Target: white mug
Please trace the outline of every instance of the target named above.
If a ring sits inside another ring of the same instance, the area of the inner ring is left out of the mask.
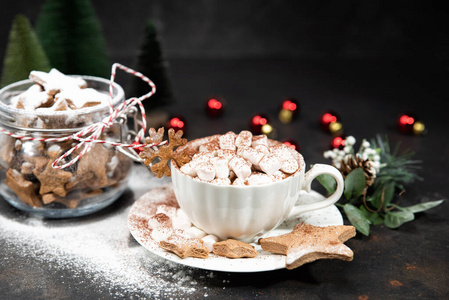
[[[344,190],[344,181],[340,172],[332,166],[323,164],[316,164],[305,174],[305,163],[302,155],[294,150],[294,155],[299,163],[298,171],[285,179],[267,184],[246,186],[218,185],[199,181],[181,172],[176,164],[172,162],[172,179],[174,192],[181,209],[185,212],[195,226],[210,234],[216,235],[221,239],[231,238],[249,242],[254,241],[267,234],[278,226],[286,219],[310,211],[324,208],[333,204],[339,200]],[[331,175],[336,181],[337,187],[334,193],[321,201],[313,203],[295,205],[302,189],[310,193],[312,181],[318,176],[323,174]]]

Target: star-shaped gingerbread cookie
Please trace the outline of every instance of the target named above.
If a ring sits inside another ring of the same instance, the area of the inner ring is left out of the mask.
[[[55,169],[52,165],[53,161],[51,160],[44,159],[36,161],[36,166],[34,171],[33,169],[33,173],[40,182],[41,184],[39,192],[41,195],[46,194],[52,192],[62,197],[66,196],[67,192],[65,188],[65,185],[69,180],[72,176],[72,173],[59,169]]]
[[[338,259],[348,261],[353,260],[353,251],[342,243],[355,236],[356,231],[354,226],[347,226],[343,225],[322,227],[310,225],[305,223],[301,223],[296,225],[292,232],[279,236],[259,239],[259,242],[265,251],[286,255],[286,269],[294,269],[306,263],[312,262],[319,259]]]
[[[23,202],[28,204],[34,207],[41,207],[42,203],[36,193],[36,186],[32,182],[25,180],[21,173],[14,169],[9,169],[6,173],[5,183],[10,187]]]
[[[109,159],[109,155],[107,149],[104,149],[102,145],[98,144],[94,144],[91,148],[80,160],[78,165],[77,172],[78,176],[85,177],[90,183],[91,181],[91,186],[103,187],[108,184],[108,180],[107,176],[106,165]],[[87,174],[92,172],[95,176],[95,179],[87,178],[92,176]]]

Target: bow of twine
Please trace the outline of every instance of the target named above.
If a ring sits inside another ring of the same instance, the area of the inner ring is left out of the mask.
[[[74,164],[85,154],[91,149],[93,143],[106,144],[113,146],[122,148],[135,149],[143,147],[148,147],[159,146],[167,143],[167,141],[163,141],[159,143],[149,144],[141,144],[144,137],[147,124],[145,110],[142,102],[156,93],[156,86],[150,79],[139,72],[118,63],[112,65],[109,89],[109,98],[108,98],[110,114],[101,121],[90,125],[79,131],[66,137],[54,138],[40,138],[23,135],[17,135],[2,128],[0,130],[5,134],[20,140],[29,140],[47,142],[63,142],[69,140],[75,140],[79,142],[52,163],[52,167],[56,169],[64,169]],[[141,125],[141,129],[137,132],[133,143],[131,144],[113,142],[99,139],[104,130],[114,125],[114,121],[118,118],[125,117],[130,109],[136,105],[139,107],[142,118]],[[113,85],[117,69],[118,68],[139,78],[145,82],[151,87],[151,91],[144,95],[139,97],[134,97],[126,100],[114,109],[112,102],[113,96]],[[68,162],[64,163],[66,158],[81,147],[85,147],[77,155]]]

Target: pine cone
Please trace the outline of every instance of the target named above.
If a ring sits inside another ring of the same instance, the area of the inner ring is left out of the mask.
[[[363,159],[359,156],[355,157],[351,155],[347,155],[345,158],[340,161],[340,165],[339,170],[342,174],[344,178],[352,171],[357,168],[362,168],[364,172],[366,179],[366,184],[364,193],[366,193],[366,189],[373,184],[376,177],[376,173],[371,161],[368,159]]]

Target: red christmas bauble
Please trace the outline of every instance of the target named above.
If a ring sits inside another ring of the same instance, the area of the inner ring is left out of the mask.
[[[405,133],[412,133],[414,129],[413,129],[416,122],[418,122],[418,121],[417,117],[413,114],[409,113],[405,113],[400,115],[397,121],[398,128],[400,132]]]
[[[344,148],[345,144],[345,138],[347,137],[341,136],[336,136],[331,140],[330,145],[329,144],[330,149],[336,149],[342,150]]]
[[[330,125],[337,122],[341,123],[341,120],[338,114],[333,111],[330,110],[325,112],[320,116],[320,125],[323,131],[328,132],[330,132]]]
[[[282,140],[282,143],[291,148],[299,152],[300,152],[301,149],[299,143],[296,141],[292,139],[284,139],[286,140]]]
[[[262,133],[262,128],[263,126],[268,124],[269,122],[269,117],[263,114],[255,114],[250,120],[250,129],[252,133],[258,135]]]
[[[285,98],[281,103],[278,116],[280,121],[283,123],[289,123],[294,119],[295,119],[299,112],[300,107],[298,101],[292,98]]]
[[[213,117],[213,118],[221,116],[223,114],[225,107],[225,100],[221,98],[217,97],[215,98],[211,98],[206,101],[205,109],[208,116]]]
[[[187,123],[184,117],[177,115],[178,116],[174,116],[170,117],[167,123],[167,128],[172,128],[176,131],[181,130],[183,130],[184,134],[186,134],[187,128]]]

